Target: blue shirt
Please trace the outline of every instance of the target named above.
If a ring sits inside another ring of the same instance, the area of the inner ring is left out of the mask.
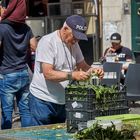
[[[1,43],[0,50],[0,74],[6,74],[18,71],[27,68],[28,51],[30,40],[33,36],[32,32],[30,28],[30,27],[25,24],[20,23],[10,24],[0,23],[0,39]]]

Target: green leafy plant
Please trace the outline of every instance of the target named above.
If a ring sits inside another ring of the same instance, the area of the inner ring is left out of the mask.
[[[108,126],[107,128],[102,128],[102,126],[98,124],[98,122],[94,124],[92,124],[94,125],[90,127],[77,132],[76,134],[75,132],[74,138],[78,140],[133,140],[135,139],[134,134],[135,130],[134,129],[132,130],[127,129],[117,130],[114,124],[112,122],[112,126]]]
[[[116,90],[116,86],[108,87],[100,85],[97,86],[92,84],[86,84],[74,83],[76,84],[72,84],[67,87],[68,91],[67,94],[80,95],[75,97],[75,101],[76,99],[77,101],[81,99],[82,101],[83,96],[81,95],[95,94],[96,104],[96,109],[98,110],[102,110],[100,111],[108,110],[110,106],[111,107],[115,105],[116,107],[116,101],[120,95],[118,90]]]

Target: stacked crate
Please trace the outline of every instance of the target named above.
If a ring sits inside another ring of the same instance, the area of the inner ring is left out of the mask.
[[[67,87],[66,90],[66,106],[67,124],[67,132],[74,132],[78,130],[78,124],[82,122],[88,122],[86,121],[91,120],[96,119],[94,118],[98,116],[115,115],[120,114],[124,114],[128,113],[128,109],[126,97],[126,92],[121,92],[112,94],[108,94],[106,98],[107,99],[106,103],[104,100],[100,101],[97,100],[96,97],[95,91],[91,88],[85,87],[84,86],[79,88],[79,87],[74,86],[76,87]]]

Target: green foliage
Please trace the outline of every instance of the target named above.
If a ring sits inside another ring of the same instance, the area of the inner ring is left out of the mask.
[[[77,83],[79,84],[74,84],[70,85],[67,87],[67,91],[66,94],[72,94],[76,96],[75,100],[79,101],[79,97],[82,100],[81,98],[84,97],[79,95],[88,95],[95,94],[96,105],[96,109],[104,111],[104,110],[108,110],[110,106],[111,107],[118,105],[116,104],[116,100],[118,100],[119,99],[121,95],[117,89],[116,90],[116,86],[108,87],[100,85],[96,86],[97,85],[87,84],[83,84],[83,83],[81,84]]]
[[[83,130],[77,132],[74,136],[75,139],[80,140],[133,140],[135,139],[134,134],[135,130],[131,130],[125,129],[121,130],[117,130],[114,124],[112,122],[112,126],[108,126],[107,128],[102,128],[102,126],[97,123],[94,123],[96,124],[92,124],[94,125],[90,127]]]

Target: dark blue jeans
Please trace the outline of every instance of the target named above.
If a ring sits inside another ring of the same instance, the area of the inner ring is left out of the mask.
[[[41,125],[53,124],[58,123],[64,123],[66,118],[66,116],[65,105],[60,105],[49,102],[44,101],[37,98],[31,94],[30,93],[29,100],[29,105],[32,117],[32,122],[34,126]]]
[[[18,106],[21,119],[21,125],[22,127],[26,127],[31,125],[31,116],[29,110],[28,102],[29,88],[30,81],[29,80],[29,75],[27,70],[22,70],[24,71],[21,71],[13,73],[2,75],[0,73],[0,92],[1,102],[2,114],[1,129],[8,129],[12,128],[12,116],[14,105],[14,97],[16,97],[17,105]]]

